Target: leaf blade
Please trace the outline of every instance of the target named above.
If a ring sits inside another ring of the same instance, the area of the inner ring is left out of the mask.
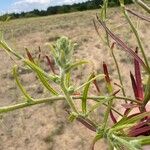
[[[82,96],[82,111],[85,115],[87,111],[87,97],[89,89],[91,82],[90,82],[84,87],[84,88]],[[93,77],[94,77],[94,76],[93,72],[88,79],[89,82]]]

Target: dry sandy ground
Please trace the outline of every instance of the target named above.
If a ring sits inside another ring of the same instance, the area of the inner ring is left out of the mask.
[[[90,60],[90,65],[76,70],[73,73],[74,80],[76,85],[84,81],[89,73],[94,69],[96,73],[101,73],[102,63],[105,60],[110,67],[109,69],[114,81],[116,82],[118,78],[117,74],[115,70],[115,66],[113,62],[108,49],[96,34],[92,21],[95,17],[95,13],[99,10],[95,10],[91,11],[80,12],[62,15],[58,15],[39,18],[22,19],[10,21],[3,27],[1,24],[0,28],[5,30],[5,38],[10,45],[16,50],[25,55],[25,47],[28,47],[34,55],[38,50],[38,46],[41,47],[43,55],[45,53],[49,54],[49,51],[45,43],[49,42],[53,42],[59,37],[63,35],[67,36],[77,43],[77,48],[75,51],[74,58],[79,59],[83,58]],[[89,150],[94,134],[77,122],[70,123],[67,119],[68,115],[64,110],[67,106],[65,102],[56,102],[54,103],[50,103],[19,110],[3,115],[0,120],[0,150]],[[14,63],[3,50],[0,50],[0,106],[3,106],[21,102],[23,98],[18,88],[17,88],[12,75],[12,67]],[[109,11],[108,26],[127,43],[134,49],[137,45],[136,41],[129,27],[118,8],[111,8]],[[40,85],[34,73],[26,69],[22,66],[20,69],[20,77],[23,84],[30,94],[35,98],[50,96],[48,92]],[[118,49],[115,49],[115,53],[120,63],[121,72],[124,80],[125,86],[129,96],[133,95],[131,89],[129,77],[129,71],[133,70],[132,63],[132,59],[125,53]],[[131,16],[135,21],[136,26],[139,28],[139,33],[144,44],[144,48],[147,50],[147,55],[150,56],[148,49],[150,49],[150,24],[142,21],[132,16]],[[96,146],[95,150],[105,150],[107,147],[104,141],[99,141]],[[100,110],[98,110],[97,115],[98,119],[102,115]],[[45,70],[49,71],[49,68],[43,63]],[[133,9],[139,9],[134,6],[129,6]],[[103,36],[102,28],[100,28],[101,35]],[[91,92],[96,92],[94,88]]]

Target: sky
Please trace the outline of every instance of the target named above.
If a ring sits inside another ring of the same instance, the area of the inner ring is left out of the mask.
[[[44,10],[48,8],[47,7],[56,5],[69,4],[81,2],[86,1],[88,0],[0,0],[0,14],[13,12],[30,11],[34,9]]]

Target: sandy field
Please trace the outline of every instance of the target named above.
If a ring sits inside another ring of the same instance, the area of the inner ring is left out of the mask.
[[[4,31],[4,36],[7,42],[11,47],[25,56],[26,55],[25,50],[26,46],[30,50],[34,57],[37,57],[38,53],[38,48],[40,45],[42,52],[42,56],[51,54],[46,44],[54,42],[63,35],[67,36],[73,41],[77,43],[77,46],[74,53],[74,59],[88,59],[89,64],[74,70],[72,73],[72,78],[76,86],[87,80],[88,76],[93,70],[97,73],[102,73],[102,62],[104,61],[108,64],[113,83],[114,82],[118,82],[118,77],[112,57],[108,48],[97,35],[93,23],[96,13],[99,13],[99,10],[95,10],[91,11],[77,12],[73,13],[43,17],[24,19],[13,20],[8,22],[5,24],[0,21],[0,29]],[[0,150],[89,150],[91,144],[95,134],[76,121],[72,123],[68,121],[68,115],[65,110],[69,107],[64,100],[56,102],[39,105],[8,113],[0,116]],[[0,106],[15,104],[23,101],[24,99],[14,80],[12,73],[12,68],[16,61],[19,66],[19,72],[21,81],[32,97],[37,98],[47,97],[51,96],[47,90],[42,87],[35,75],[31,70],[25,68],[23,64],[16,60],[15,62],[11,60],[4,50],[0,49]],[[108,17],[107,24],[110,29],[132,48],[136,48],[137,44],[136,40],[128,24],[124,18],[119,8],[110,8],[108,12]],[[133,71],[133,61],[130,56],[117,47],[114,50],[119,63],[126,90],[128,96],[133,96],[129,74],[130,70]],[[147,54],[149,60],[150,62],[150,24],[135,17],[130,15],[139,31],[140,36]],[[95,150],[107,150],[107,145],[105,141],[99,141],[96,145]],[[145,15],[147,15],[134,5],[129,6],[129,8]],[[101,120],[102,112],[100,108],[95,113],[95,117]],[[40,61],[46,71],[51,72],[45,61]],[[102,37],[104,37],[104,30],[99,26],[99,31]],[[104,83],[99,82],[99,84],[105,92]],[[96,91],[93,86],[90,92],[95,95]],[[122,102],[118,102],[119,106]]]

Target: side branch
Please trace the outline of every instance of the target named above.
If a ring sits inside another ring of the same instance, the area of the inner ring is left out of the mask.
[[[12,111],[23,108],[28,107],[39,104],[52,102],[61,100],[65,100],[65,96],[60,96],[62,95],[55,97],[51,97],[39,99],[36,99],[30,102],[24,102],[22,103],[9,106],[0,107],[0,114],[3,113],[9,112]],[[108,99],[112,98],[120,100],[125,100],[134,102],[135,103],[140,104],[142,103],[136,100],[124,97],[114,97],[110,96],[112,97],[108,96],[88,96],[87,99],[92,100],[98,102],[101,100]],[[72,98],[73,100],[82,99],[82,96],[72,96]]]

